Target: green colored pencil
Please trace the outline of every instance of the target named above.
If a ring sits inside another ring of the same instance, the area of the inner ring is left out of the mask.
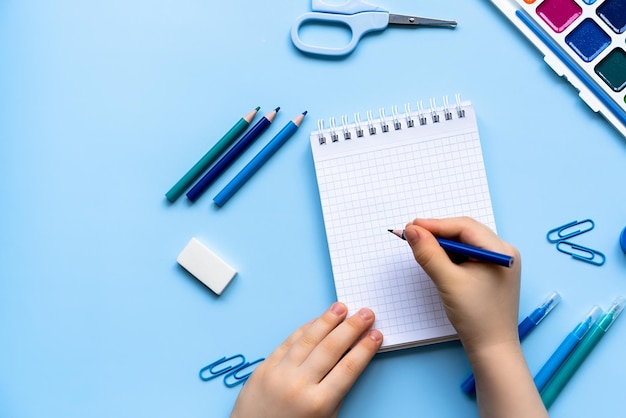
[[[240,119],[192,168],[165,194],[166,198],[172,203],[181,196],[184,192],[204,171],[208,169],[215,160],[242,134],[252,121],[261,107],[256,108]]]

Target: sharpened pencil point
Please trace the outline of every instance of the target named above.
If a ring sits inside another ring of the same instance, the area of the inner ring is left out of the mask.
[[[301,114],[305,115],[309,112],[307,111],[305,111]]]
[[[280,107],[276,107],[275,110],[277,113],[280,109]]]

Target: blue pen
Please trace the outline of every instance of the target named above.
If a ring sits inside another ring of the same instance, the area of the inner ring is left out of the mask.
[[[280,108],[280,106],[263,117],[224,155],[189,191],[185,196],[194,203],[214,181],[265,131],[271,124]]]
[[[541,305],[519,323],[518,328],[518,335],[521,342],[554,308],[561,300],[561,298],[558,292],[553,292],[549,297],[545,299]],[[472,373],[462,382],[461,387],[464,392],[469,395],[475,395],[475,379],[473,373]]]
[[[589,313],[582,322],[579,323],[572,332],[570,332],[536,375],[534,381],[538,391],[541,392],[557,370],[564,362],[573,350],[602,315],[602,310],[596,306]]]
[[[215,204],[220,207],[224,205],[245,182],[276,152],[297,130],[307,113],[306,110],[287,124],[239,173],[213,199]]]
[[[445,251],[454,253],[468,258],[503,266],[506,267],[511,267],[514,262],[514,257],[507,255],[480,248],[466,244],[438,237],[436,239],[440,245]],[[405,241],[404,231],[389,229],[387,230]]]

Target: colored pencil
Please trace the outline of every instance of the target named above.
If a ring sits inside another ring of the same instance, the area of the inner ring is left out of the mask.
[[[224,188],[213,200],[216,205],[220,207],[224,205],[263,164],[291,137],[295,133],[302,122],[307,113],[306,111],[292,120],[275,136],[270,141]]]
[[[254,118],[260,107],[256,107],[232,126],[232,127],[184,176],[166,193],[166,197],[171,203],[180,197],[189,186],[221,155],[223,151],[235,141],[244,131],[249,125]]]
[[[194,203],[218,177],[251,145],[271,124],[280,108],[280,106],[263,117],[216,163],[210,169],[186,194],[187,198]]]

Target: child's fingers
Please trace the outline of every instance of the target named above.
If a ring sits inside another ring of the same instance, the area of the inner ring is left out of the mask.
[[[347,314],[347,308],[342,302],[337,302],[332,304],[330,308],[305,329],[303,333],[295,340],[285,355],[283,360],[288,362],[292,366],[298,366],[303,363],[318,344],[334,329],[344,320]]]
[[[370,330],[354,346],[327,375],[320,384],[323,391],[334,398],[336,402],[340,402],[345,396],[381,346],[383,339],[382,334],[377,330]]]
[[[281,361],[294,343],[303,335],[305,331],[315,320],[312,320],[297,329],[266,358],[265,363],[271,364],[275,364]]]
[[[509,250],[509,246],[502,240],[487,226],[469,217],[456,217],[458,218],[436,219],[415,219],[412,224],[420,226],[430,231],[433,235],[438,237],[456,240],[464,243],[493,251],[503,252]]]
[[[438,285],[440,280],[450,279],[458,275],[458,266],[452,262],[447,254],[439,244],[431,232],[418,225],[410,224],[405,227],[404,235],[411,247],[415,259],[420,265],[431,279]]]
[[[364,308],[347,319],[331,332],[318,344],[304,363],[302,364],[303,372],[311,376],[313,380],[318,382],[322,380],[344,355],[374,323],[374,314],[370,309]]]

